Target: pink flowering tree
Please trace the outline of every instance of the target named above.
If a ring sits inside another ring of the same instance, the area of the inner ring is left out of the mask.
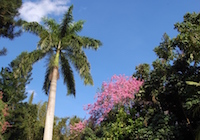
[[[95,96],[96,102],[93,104],[89,104],[83,108],[86,110],[90,116],[89,120],[93,120],[94,121],[98,124],[102,122],[108,115],[111,110],[117,105],[122,106],[128,106],[130,103],[135,97],[135,95],[139,90],[143,83],[143,81],[137,80],[135,78],[122,75],[117,76],[115,75],[114,75],[109,82],[103,82],[102,86],[102,90],[96,94],[98,95]],[[70,128],[71,129],[71,133],[76,131],[81,132],[84,128],[86,124],[86,123],[79,122],[78,124]]]
[[[96,94],[96,102],[93,104],[88,104],[85,108],[85,110],[87,110],[93,120],[96,120],[98,124],[99,123],[104,120],[105,117],[107,117],[108,113],[112,110],[114,106],[119,105],[125,106],[130,104],[130,100],[131,101],[134,99],[135,95],[139,90],[143,82],[135,79],[135,78],[122,75],[117,76],[115,75],[114,75],[109,82],[103,82],[102,87],[102,91]]]
[[[87,121],[78,121],[80,122],[73,124],[75,125],[70,125],[70,133],[74,135],[74,137],[77,137],[84,129],[86,125]]]
[[[0,92],[0,140],[2,138],[2,134],[6,131],[7,127],[11,126],[10,125],[5,119],[6,116],[8,116],[8,109],[7,104],[5,104],[2,100],[3,96],[3,92],[1,90]]]

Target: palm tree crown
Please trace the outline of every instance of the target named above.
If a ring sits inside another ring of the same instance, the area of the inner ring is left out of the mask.
[[[40,25],[39,23],[35,22],[29,22],[31,23],[25,22],[23,25],[23,29],[34,34],[39,35],[40,39],[37,46],[39,48],[33,52],[35,61],[39,60],[48,55],[48,64],[45,77],[43,88],[46,94],[48,94],[51,82],[51,75],[54,67],[60,68],[64,79],[64,82],[67,86],[68,91],[68,95],[72,94],[75,96],[76,93],[75,88],[75,83],[73,73],[70,64],[72,64],[79,73],[80,77],[84,79],[84,83],[85,85],[89,84],[93,85],[93,81],[90,72],[90,65],[84,52],[83,48],[93,49],[96,50],[102,45],[100,41],[95,39],[83,36],[79,36],[78,33],[82,30],[84,22],[81,20],[74,23],[72,13],[73,6],[71,6],[65,15],[60,25],[53,19],[43,18],[44,25]]]

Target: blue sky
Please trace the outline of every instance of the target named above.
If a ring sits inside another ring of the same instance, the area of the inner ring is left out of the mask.
[[[165,32],[172,38],[178,34],[174,29],[174,23],[183,21],[183,16],[188,12],[199,12],[200,0],[169,0],[165,1],[157,0],[148,0],[144,1],[140,0],[128,0],[124,1],[120,0],[101,0],[97,1],[91,0],[53,0],[41,0],[37,1],[31,0],[23,0],[24,4],[21,10],[21,17],[29,21],[34,20],[40,22],[40,17],[45,16],[55,18],[58,22],[62,20],[63,14],[72,3],[74,7],[73,13],[75,21],[81,20],[85,20],[84,28],[80,34],[81,35],[92,37],[101,40],[103,44],[98,51],[88,50],[85,51],[91,66],[91,72],[94,82],[94,86],[84,86],[83,82],[79,77],[76,71],[74,72],[76,83],[76,97],[70,96],[66,96],[67,92],[62,77],[58,80],[57,89],[55,115],[61,117],[71,116],[76,115],[83,118],[87,115],[83,109],[83,105],[94,102],[94,96],[100,87],[103,81],[107,81],[115,74],[124,74],[128,76],[131,76],[135,70],[136,66],[143,63],[150,63],[156,59],[155,53],[153,51],[154,47],[158,46],[161,41],[162,36]],[[8,55],[0,57],[0,67],[5,67],[23,51],[27,51],[29,52],[36,49],[37,41],[40,39],[36,36],[28,33],[24,33],[20,36],[11,41],[7,39],[0,38],[0,48],[5,47],[8,49]],[[27,92],[34,91],[36,94],[34,98],[34,103],[38,103],[40,101],[47,101],[48,97],[43,93],[42,88],[45,70],[45,59],[35,64],[33,68],[32,75],[33,80],[31,82],[27,87]]]

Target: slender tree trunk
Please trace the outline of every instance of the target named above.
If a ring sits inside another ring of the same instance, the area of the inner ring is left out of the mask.
[[[58,74],[58,67],[54,67],[53,69],[51,82],[49,96],[47,108],[47,111],[45,124],[45,128],[43,140],[52,140],[53,128],[54,119],[55,103],[56,93],[56,89]]]

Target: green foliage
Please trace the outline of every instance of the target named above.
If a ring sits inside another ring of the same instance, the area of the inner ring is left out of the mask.
[[[36,50],[30,53],[26,52],[22,52],[16,59],[11,62],[11,64],[10,64],[13,69],[15,76],[15,77],[18,76],[22,76],[26,77],[28,73],[32,70],[32,65],[39,60],[44,57],[45,54],[40,50]]]
[[[159,58],[161,58],[167,61],[175,59],[174,58],[173,46],[172,48],[171,45],[171,44],[169,36],[165,33],[163,36],[163,40],[162,44],[161,42],[159,46],[154,49],[154,50]]]
[[[27,74],[25,78],[23,75],[20,77],[16,77],[16,76],[12,70],[13,69],[8,67],[6,68],[2,68],[1,72],[0,73],[0,90],[4,92],[4,94],[3,101],[7,103],[9,106],[19,102],[25,99],[26,98],[25,89],[25,85],[29,83],[31,79],[30,78],[31,74],[32,73],[28,72],[28,76]]]
[[[66,124],[69,118],[68,117],[64,118],[59,118],[55,117],[55,120],[53,134],[53,140],[67,140],[68,132],[68,128]]]
[[[48,95],[50,89],[51,79],[50,74],[51,74],[53,69],[51,68],[53,67],[47,67],[45,75],[45,79],[43,84],[43,88],[42,88],[46,95],[47,94]]]
[[[137,108],[139,107],[139,104],[133,106],[127,110],[123,107],[122,107],[114,114],[112,114],[112,117],[101,125],[102,128],[103,126],[103,138],[108,139],[116,139],[123,140],[128,139],[132,140],[139,139],[143,140],[144,139],[166,139],[173,138],[173,134],[174,128],[170,126],[169,125],[170,120],[169,116],[165,115],[160,112],[150,108],[148,110],[144,109],[141,108],[139,112],[137,112]],[[126,112],[128,111],[129,113]]]
[[[17,116],[16,120],[16,124],[12,126],[15,127],[15,128],[12,133],[12,134],[9,139],[11,139],[15,140],[20,139],[35,140],[36,134],[35,134],[37,130],[36,126],[37,124],[37,109],[36,105],[33,105],[25,103],[21,103],[18,107],[19,110],[16,110],[16,114],[15,115]]]
[[[20,26],[21,24],[21,20],[16,21],[16,17],[20,14],[19,13],[18,11],[22,4],[22,0],[14,0],[10,1],[6,0],[1,0],[0,11],[0,37],[5,37],[11,39],[12,39],[16,36],[17,36],[21,33],[20,29],[19,31],[16,31],[15,27]]]
[[[12,62],[9,67],[6,68],[2,68],[0,75],[0,90],[4,92],[5,93],[2,99],[9,109],[9,114],[6,118],[6,121],[10,123],[11,127],[9,127],[3,136],[6,139],[26,139],[30,140],[33,139],[37,139],[36,136],[37,126],[36,128],[37,120],[37,106],[32,104],[33,97],[33,93],[29,101],[29,103],[25,103],[21,102],[26,98],[25,86],[30,83],[31,77],[31,72],[29,72],[33,69],[27,64],[28,65],[24,66],[19,62],[26,60],[25,58],[27,57],[27,53],[23,53]],[[22,71],[21,72],[17,71],[17,65],[21,67]]]
[[[74,97],[76,92],[75,89],[75,82],[72,69],[71,68],[67,58],[65,57],[63,53],[61,53],[61,60],[62,72],[61,70],[64,79],[64,83],[67,83],[67,87],[68,95],[73,94],[74,94]]]
[[[0,49],[0,56],[2,56],[6,55],[7,51],[8,50],[4,47],[1,51]]]
[[[175,29],[179,30],[179,34],[175,38],[171,39],[165,33],[163,37],[163,42],[159,46],[154,49],[159,58],[153,62],[153,70],[150,71],[148,80],[147,78],[145,84],[143,87],[143,91],[140,98],[142,98],[147,102],[153,103],[151,106],[152,109],[159,108],[161,112],[161,116],[157,115],[156,119],[149,119],[152,117],[152,113],[148,119],[149,122],[151,120],[154,125],[153,129],[157,129],[154,133],[155,137],[151,139],[161,139],[164,133],[168,133],[169,138],[165,137],[165,139],[189,139],[193,139],[197,129],[200,124],[199,119],[199,115],[194,115],[194,109],[198,109],[200,98],[198,90],[198,87],[193,87],[188,85],[198,85],[198,83],[188,81],[199,81],[199,71],[200,67],[198,65],[199,61],[198,48],[199,40],[195,37],[199,36],[199,14],[192,13],[194,14],[186,14],[182,23],[175,24]],[[137,70],[135,76],[141,77],[139,74],[144,75],[143,77],[147,77],[143,72],[147,67],[147,66],[142,70]],[[161,124],[168,122],[168,125],[163,126],[156,123],[161,122],[163,119],[165,121]],[[157,127],[161,127],[158,129]]]
[[[187,81],[185,82],[189,85],[200,86],[200,83],[195,82],[191,81]]]
[[[104,137],[110,139],[117,139],[115,140],[121,139],[125,139],[127,135],[127,133],[131,133],[133,128],[135,127],[129,125],[128,122],[131,121],[133,121],[128,118],[128,116],[126,112],[125,112],[123,107],[121,108],[116,112],[115,121],[107,124],[104,130]],[[131,124],[133,124],[132,122]],[[112,118],[113,120],[113,117]]]
[[[41,126],[44,127],[45,125],[46,114],[47,106],[47,102],[41,103],[43,102],[39,102],[37,105],[38,113],[38,120]]]
[[[81,137],[81,140],[101,140],[101,138],[98,138],[95,133],[90,127],[86,127]]]
[[[147,64],[141,64],[138,66],[136,66],[136,72],[133,76],[133,77],[137,77],[139,79],[147,80],[149,77],[150,70],[150,66]]]
[[[71,8],[68,9],[68,12],[65,13],[62,23],[60,25],[60,37],[63,38],[64,37],[68,34],[70,33],[65,31],[69,30],[67,29],[70,28],[70,24],[74,23],[73,22],[73,14],[72,16],[73,5],[69,7]],[[74,33],[73,31],[72,33]]]

